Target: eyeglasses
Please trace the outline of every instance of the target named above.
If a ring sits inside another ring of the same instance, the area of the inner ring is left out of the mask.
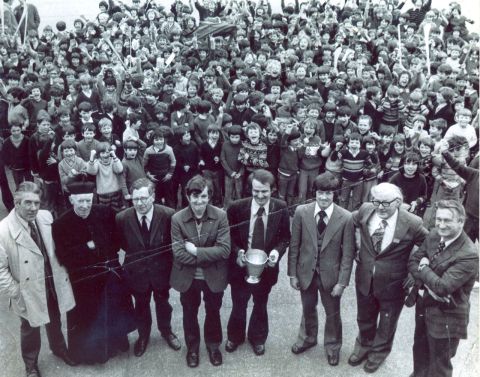
[[[137,203],[146,203],[151,197],[151,195],[147,197],[140,197],[132,198],[132,202]]]
[[[385,208],[392,206],[390,205],[398,199],[396,198],[391,201],[382,201],[372,200],[371,202],[375,207],[379,207],[381,205]]]

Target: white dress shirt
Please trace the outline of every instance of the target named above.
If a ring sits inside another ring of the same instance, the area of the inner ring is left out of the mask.
[[[397,221],[398,217],[398,208],[390,218],[386,219],[387,224],[385,228],[384,236],[383,237],[381,246],[381,250],[384,250],[387,246],[391,244],[393,240]],[[371,236],[379,227],[383,219],[381,219],[375,212],[370,219],[368,225],[369,235]]]
[[[136,215],[140,225],[141,227],[143,215],[144,216],[146,216],[146,221],[148,230],[150,230],[153,216],[153,211],[154,207],[152,205],[152,207],[149,212],[148,212],[145,214],[140,214],[137,212],[136,211]]]
[[[327,226],[328,224],[328,223],[331,217],[332,217],[334,205],[331,202],[330,206],[323,210],[326,214],[326,217],[324,217],[324,221]],[[315,203],[314,217],[316,224],[318,224],[319,218],[319,214],[322,210],[319,206],[318,203]]]

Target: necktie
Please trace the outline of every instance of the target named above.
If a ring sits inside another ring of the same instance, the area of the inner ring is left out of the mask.
[[[40,250],[44,258],[45,280],[46,282],[47,292],[50,293],[52,298],[56,299],[56,294],[54,286],[53,275],[47,251],[44,243],[36,226],[33,221],[28,223],[30,230],[30,235],[33,240],[36,244]]]
[[[263,215],[265,211],[264,207],[260,207],[257,212],[257,216],[254,225],[251,246],[252,249],[256,249],[265,250],[265,231],[264,233],[265,228],[263,220]]]
[[[380,253],[382,247],[382,243],[385,231],[386,225],[387,227],[387,222],[386,220],[382,220],[379,226],[374,232],[371,237],[372,238],[372,242],[374,246],[375,251],[377,254]]]
[[[145,248],[148,248],[149,246],[150,233],[148,227],[145,214],[142,217],[141,227],[141,231],[144,244]]]
[[[44,254],[43,243],[41,239],[35,224],[34,222],[29,222],[30,233],[31,237],[34,241],[42,253],[43,254]]]
[[[445,248],[445,242],[442,240],[441,240],[438,245],[437,250],[433,255],[432,257],[432,261],[436,259],[443,251]]]
[[[325,230],[327,226],[326,222],[325,224],[325,219],[327,216],[325,211],[323,210],[321,210],[318,214],[318,220],[317,224],[318,234],[321,235],[322,235]]]

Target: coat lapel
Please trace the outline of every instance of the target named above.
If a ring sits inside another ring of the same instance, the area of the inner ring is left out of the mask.
[[[431,248],[432,254],[430,258],[432,265],[431,267],[434,268],[439,265],[454,257],[457,250],[462,250],[464,241],[464,234],[461,234],[455,241],[450,244],[432,261],[431,258],[437,251],[438,244],[440,241],[440,237],[436,238],[434,242],[435,247]]]
[[[37,245],[33,240],[28,232],[20,222],[17,217],[14,210],[9,215],[9,226],[12,237],[16,242],[19,245],[27,249],[40,255],[42,255],[41,251]]]
[[[332,213],[332,217],[329,220],[327,225],[322,243],[321,251],[323,251],[328,244],[332,238],[341,227],[337,225],[341,224],[340,223],[340,219],[344,216],[343,215],[339,210],[338,207],[334,203],[334,208]]]
[[[276,205],[275,205],[273,200],[270,200],[269,207],[269,213],[267,222],[267,226],[265,238],[265,244],[266,246],[271,245],[272,239],[272,237],[277,235],[276,229],[277,229],[279,221],[280,215],[277,211]]]
[[[241,208],[238,218],[237,226],[238,226],[242,227],[239,230],[239,234],[241,238],[241,244],[243,245],[247,245],[244,247],[248,248],[248,239],[250,223],[250,217],[252,201],[254,199],[250,198],[247,202],[247,206],[246,204],[243,208]]]
[[[304,222],[307,228],[307,230],[311,237],[312,241],[312,245],[316,245],[318,244],[318,240],[317,227],[316,220],[314,216],[315,212],[315,202],[314,202],[310,204],[305,208],[306,214],[306,221]]]
[[[131,216],[127,216],[128,225],[130,225],[128,227],[132,232],[135,237],[139,240],[144,247],[145,247],[142,235],[141,234],[140,227],[137,218],[136,212],[133,208],[130,215]],[[152,224],[153,222],[153,217],[152,219]]]
[[[394,236],[390,245],[389,244],[385,250],[389,248],[390,246],[394,246],[400,242],[405,236],[409,228],[409,224],[406,212],[403,210],[399,209],[398,217],[396,222]]]
[[[365,241],[367,244],[367,250],[368,250],[375,255],[376,255],[374,246],[372,240],[372,239],[369,233],[369,225],[368,227],[369,222],[375,211],[375,210],[372,206],[370,210],[366,215],[364,219],[361,219],[361,222],[364,221],[364,227],[361,228],[365,230],[363,231],[361,237],[365,237]]]

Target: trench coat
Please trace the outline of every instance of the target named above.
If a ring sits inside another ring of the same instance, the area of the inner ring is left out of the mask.
[[[10,300],[10,310],[29,321],[31,327],[37,327],[50,322],[48,311],[45,279],[44,258],[40,250],[31,237],[27,229],[22,225],[17,216],[14,208],[9,215],[0,222],[0,293],[5,294]],[[55,253],[51,230],[53,219],[52,215],[47,210],[40,210],[37,215],[36,222],[46,248],[50,260],[60,313],[65,313],[75,307],[75,301],[69,277],[65,269],[59,265]]]

